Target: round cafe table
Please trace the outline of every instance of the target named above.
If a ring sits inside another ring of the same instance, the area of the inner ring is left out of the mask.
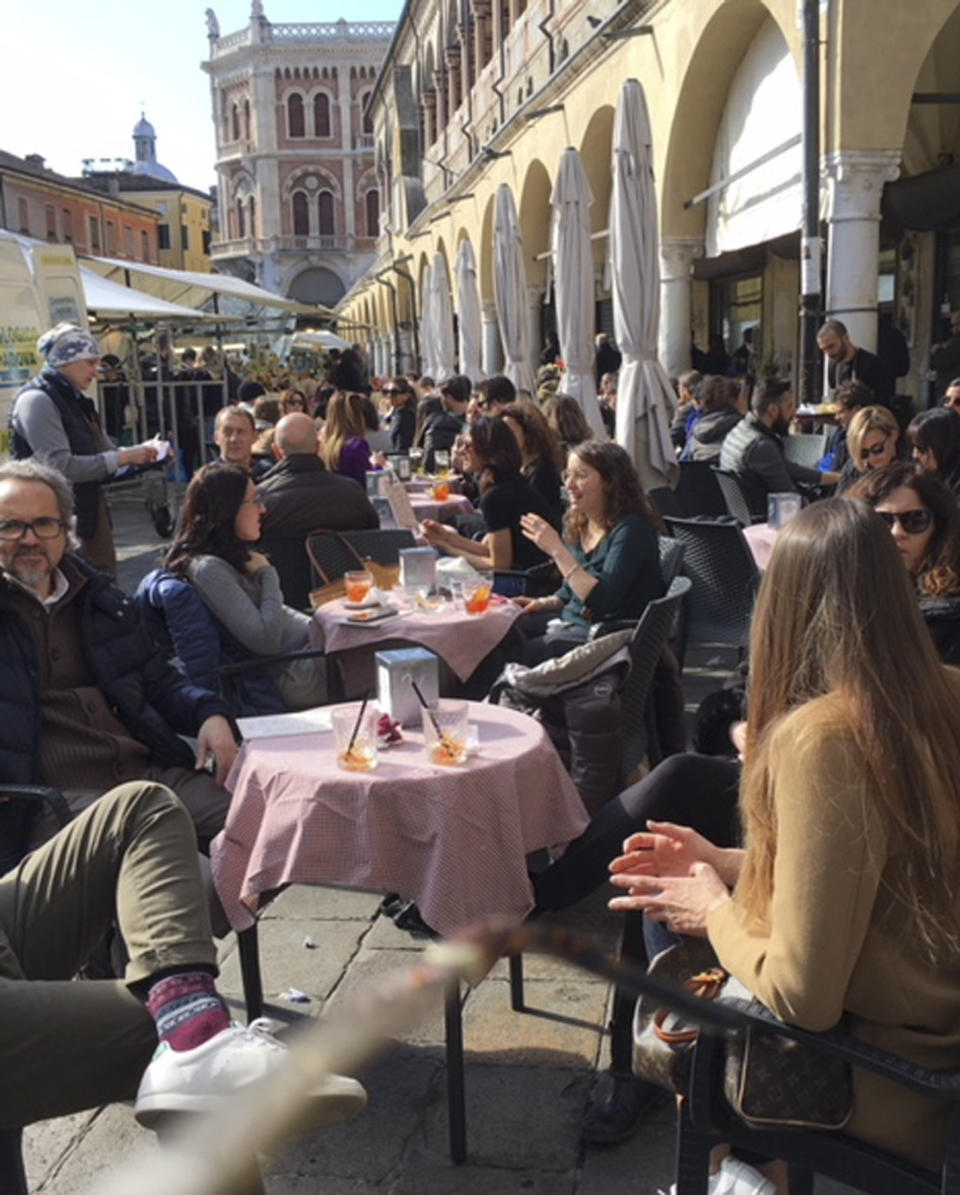
[[[217,891],[230,922],[238,931],[252,926],[261,895],[291,883],[337,884],[383,892],[396,891],[415,899],[426,922],[445,937],[492,916],[521,920],[533,908],[533,894],[525,863],[528,852],[565,844],[585,830],[589,820],[575,787],[541,724],[524,714],[498,706],[470,702],[470,718],[478,733],[479,745],[464,764],[450,768],[431,764],[425,753],[421,729],[403,729],[403,742],[380,752],[378,767],[367,773],[346,772],[337,765],[332,732],[250,740],[243,745],[227,782],[233,796],[224,829],[211,845],[211,864]]]

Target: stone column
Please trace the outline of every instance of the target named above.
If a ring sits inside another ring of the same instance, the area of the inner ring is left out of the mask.
[[[901,150],[871,151],[838,150],[826,155],[824,168],[828,181],[828,233],[826,315],[845,324],[855,345],[875,352],[877,333],[878,267],[880,207],[884,184],[899,177]]]
[[[502,351],[497,320],[495,304],[491,302],[484,302],[481,307],[482,345],[482,361],[481,365],[483,376],[487,377],[500,373],[502,366]]]
[[[669,377],[677,377],[691,367],[691,289],[693,262],[704,254],[703,241],[695,239],[665,239],[660,247],[661,283],[660,293],[661,309],[658,350],[661,364]]]
[[[436,123],[437,109],[437,91],[433,88],[423,90],[422,98],[424,129],[424,151],[432,145],[436,139],[437,127]]]
[[[399,372],[404,372],[414,368],[412,330],[410,325],[400,325],[397,331],[398,355],[397,368]]]

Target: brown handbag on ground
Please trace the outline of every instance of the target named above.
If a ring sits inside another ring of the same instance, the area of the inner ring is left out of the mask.
[[[384,565],[369,558],[364,559],[348,539],[336,532],[328,532],[356,562],[358,568],[367,570],[372,575],[375,586],[380,590],[388,591],[394,588],[399,580],[399,565]],[[345,597],[346,587],[343,578],[332,581],[317,560],[312,550],[308,539],[305,546],[311,565],[324,584],[312,590],[309,595],[311,604],[314,609]]]
[[[823,1130],[842,1130],[852,1114],[852,1076],[849,1064],[791,1039],[748,1026],[741,1032],[727,1036],[724,1093],[729,1104],[744,1121],[754,1126],[812,1128]],[[634,1075],[682,1095],[688,1088],[698,1025],[642,996],[636,1007],[634,1021]],[[686,938],[654,957],[648,970],[660,978],[672,979],[703,998],[748,1002],[758,1010],[763,1006],[734,978],[720,966],[707,940],[701,938]]]

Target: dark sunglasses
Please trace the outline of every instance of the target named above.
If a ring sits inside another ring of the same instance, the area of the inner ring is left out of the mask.
[[[892,528],[895,523],[899,524],[904,533],[908,535],[920,535],[929,529],[933,521],[933,514],[929,509],[921,507],[901,512],[878,511],[876,512],[888,527]]]
[[[403,393],[399,388],[393,387],[388,388],[383,388],[381,392],[385,396],[397,395]]]

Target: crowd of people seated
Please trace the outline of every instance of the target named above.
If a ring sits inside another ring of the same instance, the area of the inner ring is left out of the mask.
[[[636,622],[665,591],[658,537],[666,531],[626,452],[611,439],[593,439],[577,401],[553,389],[540,403],[503,376],[365,379],[357,354],[341,354],[322,398],[294,386],[205,413],[219,459],[193,472],[170,548],[133,601],[73,550],[74,488],[62,473],[31,460],[0,465],[0,631],[7,645],[0,750],[7,780],[61,788],[76,818],[60,835],[17,802],[0,803],[0,1001],[29,1030],[0,1087],[0,1128],[137,1093],[137,1115],[147,1125],[169,1109],[205,1106],[274,1065],[276,1043],[231,1026],[216,984],[210,901],[195,855],[222,828],[230,797],[223,785],[238,748],[235,717],[318,705],[328,699],[325,670],[310,656],[310,616],[286,603],[268,545],[321,530],[373,530],[380,524],[364,483],[395,452],[421,451],[430,471],[446,451],[477,509],[457,525],[425,519],[425,541],[481,570],[522,572],[549,567],[556,584],[547,597],[519,597],[517,656],[532,667],[582,646],[599,622]],[[711,463],[737,478],[752,514],[765,518],[768,493],[802,492],[808,505],[778,536],[751,621],[748,680],[726,704],[720,749],[672,755],[601,808],[579,840],[532,878],[537,914],[560,912],[609,881],[619,890],[609,905],[623,914],[621,953],[643,963],[682,935],[706,936],[719,961],[779,1018],[818,1031],[847,1018],[854,1034],[927,1067],[960,1066],[960,706],[960,591],[960,417],[950,400],[900,428],[874,355],[854,346],[842,324],[829,320],[818,337],[836,386],[837,426],[817,467],[795,463],[784,449],[797,404],[788,384],[770,376],[751,382],[756,346],[745,338],[738,377],[692,371],[680,378],[672,434],[679,459]],[[943,1108],[857,1074],[851,1134],[934,1168],[945,1152]],[[631,1076],[633,999],[614,993],[610,1064],[590,1096],[582,1139],[610,1145],[632,1134],[662,1094]],[[70,984],[87,950],[106,933],[114,901],[131,960],[122,982]],[[363,1087],[335,1076],[317,1096],[320,1119],[346,1118],[364,1107]],[[74,1025],[86,1028],[75,1055],[82,1077],[56,1088],[53,1062]],[[769,1176],[731,1191],[776,1191],[777,1171]],[[166,925],[164,964],[154,962],[159,924]],[[74,949],[47,961],[65,932]],[[615,412],[616,376],[600,391]],[[223,674],[264,659],[264,668]]]

